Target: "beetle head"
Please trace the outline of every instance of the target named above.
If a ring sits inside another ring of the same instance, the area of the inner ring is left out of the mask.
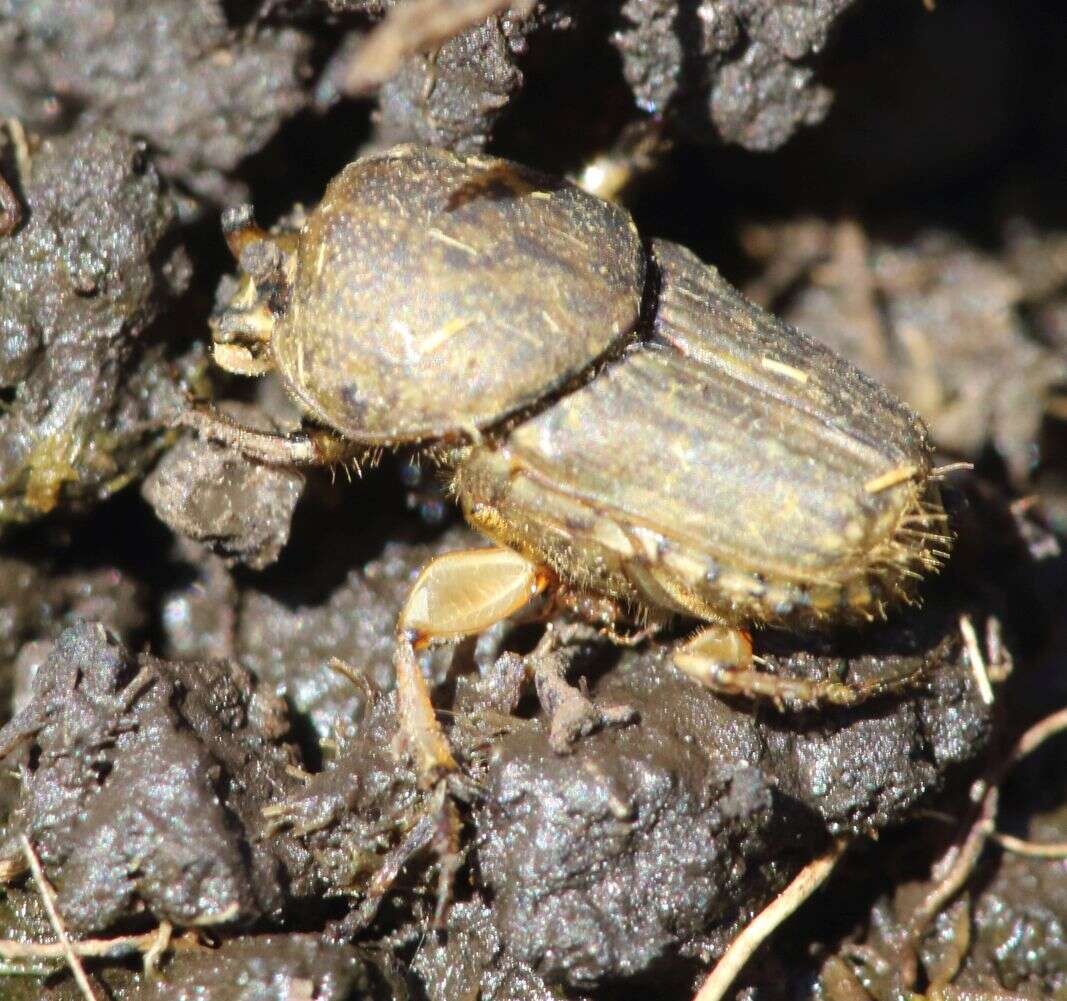
[[[210,322],[213,336],[215,361],[223,368],[237,374],[262,375],[274,368],[269,348],[276,320],[288,307],[291,274],[295,259],[295,234],[269,234],[254,223],[251,206],[246,205],[224,212],[222,222],[224,235],[241,271],[237,289],[227,305],[212,316]]]

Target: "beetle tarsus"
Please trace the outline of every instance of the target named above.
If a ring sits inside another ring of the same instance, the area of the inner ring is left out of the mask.
[[[913,689],[924,681],[932,662],[929,658],[909,666],[899,674],[852,682],[783,677],[758,668],[751,652],[751,642],[746,633],[723,626],[710,626],[674,651],[674,664],[700,683],[721,695],[769,701],[781,711],[798,711],[826,706],[854,706],[876,698],[894,695]]]
[[[351,938],[371,924],[385,895],[391,889],[400,873],[412,858],[428,848],[436,856],[439,869],[436,894],[435,927],[441,927],[444,912],[452,898],[452,892],[455,876],[465,857],[460,848],[461,822],[458,811],[449,796],[446,781],[440,781],[434,789],[425,810],[403,839],[385,856],[371,881],[361,905],[350,913],[343,923],[341,930],[344,937]]]
[[[434,816],[436,821],[431,846],[438,860],[438,880],[434,918],[434,928],[443,928],[445,911],[452,899],[455,878],[466,856],[462,850],[460,837],[462,826],[458,809],[450,796],[450,785],[446,780],[439,783],[434,796]]]
[[[255,241],[269,239],[268,234],[255,224],[252,204],[243,204],[226,209],[222,214],[221,227],[228,246],[235,259],[239,259],[244,247]]]

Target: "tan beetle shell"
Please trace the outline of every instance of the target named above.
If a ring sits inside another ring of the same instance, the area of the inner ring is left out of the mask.
[[[276,318],[271,343],[276,365],[292,393],[315,419],[356,441],[394,443],[473,433],[535,403],[565,386],[599,357],[618,348],[637,324],[644,281],[645,253],[631,218],[623,209],[508,162],[477,158],[462,160],[446,152],[422,147],[404,146],[351,163],[333,180],[300,232],[287,305]]]
[[[897,599],[909,600],[924,572],[938,569],[950,544],[923,424],[909,408],[832,351],[755,306],[686,248],[656,240],[647,254],[625,210],[513,164],[405,145],[345,167],[295,238],[232,230],[247,279],[217,323],[217,349],[242,336],[254,347],[266,341],[290,391],[313,418],[357,445],[433,441],[435,456],[451,469],[452,489],[472,524],[492,539],[553,570],[563,584],[663,612],[683,612],[711,622],[807,625],[882,616]]]
[[[551,566],[568,583],[656,608],[685,612],[711,621],[804,623],[880,616],[896,598],[908,596],[919,571],[937,564],[921,526],[940,516],[936,486],[929,480],[929,451],[922,423],[905,405],[833,352],[753,305],[687,249],[661,240],[652,242],[660,287],[650,336],[604,367],[591,382],[515,427],[499,444],[466,448],[457,462],[453,487],[470,521],[493,538]]]

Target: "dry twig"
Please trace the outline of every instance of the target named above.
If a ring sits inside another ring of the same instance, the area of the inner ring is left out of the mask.
[[[488,17],[510,8],[517,16],[525,16],[534,6],[533,0],[407,0],[392,7],[384,20],[371,32],[345,71],[343,88],[350,96],[367,93],[394,75],[404,59],[418,52],[435,48]]]

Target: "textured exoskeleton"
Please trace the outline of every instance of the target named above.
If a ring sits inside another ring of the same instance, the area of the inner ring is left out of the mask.
[[[214,415],[192,412],[185,421],[266,461],[332,462],[371,446],[413,444],[433,449],[469,522],[502,547],[445,556],[425,568],[399,618],[397,663],[400,713],[413,750],[427,777],[455,767],[414,660],[418,647],[475,632],[512,613],[545,588],[601,597],[657,618],[680,612],[710,625],[674,652],[676,664],[713,688],[786,700],[849,702],[885,688],[778,681],[753,670],[746,626],[764,623],[801,627],[884,616],[894,601],[910,598],[923,572],[937,568],[948,541],[924,426],[906,406],[833,352],[755,306],[685,248],[657,239],[646,252],[626,211],[572,186],[501,161],[405,146],[348,165],[297,233],[265,234],[244,213],[228,221],[228,236],[246,276],[233,302],[215,321],[216,358],[243,373],[275,369],[317,426],[287,439],[237,427]]]
[[[602,368],[591,382],[512,428],[504,439],[456,452],[453,489],[471,523],[497,541],[549,566],[572,586],[713,621],[806,625],[825,619],[881,616],[890,603],[910,589],[910,572],[930,561],[921,524],[936,503],[936,488],[927,482],[928,450],[922,425],[902,403],[828,349],[754,306],[688,250],[664,241],[653,241],[652,254],[659,283],[655,315],[648,337]]]

